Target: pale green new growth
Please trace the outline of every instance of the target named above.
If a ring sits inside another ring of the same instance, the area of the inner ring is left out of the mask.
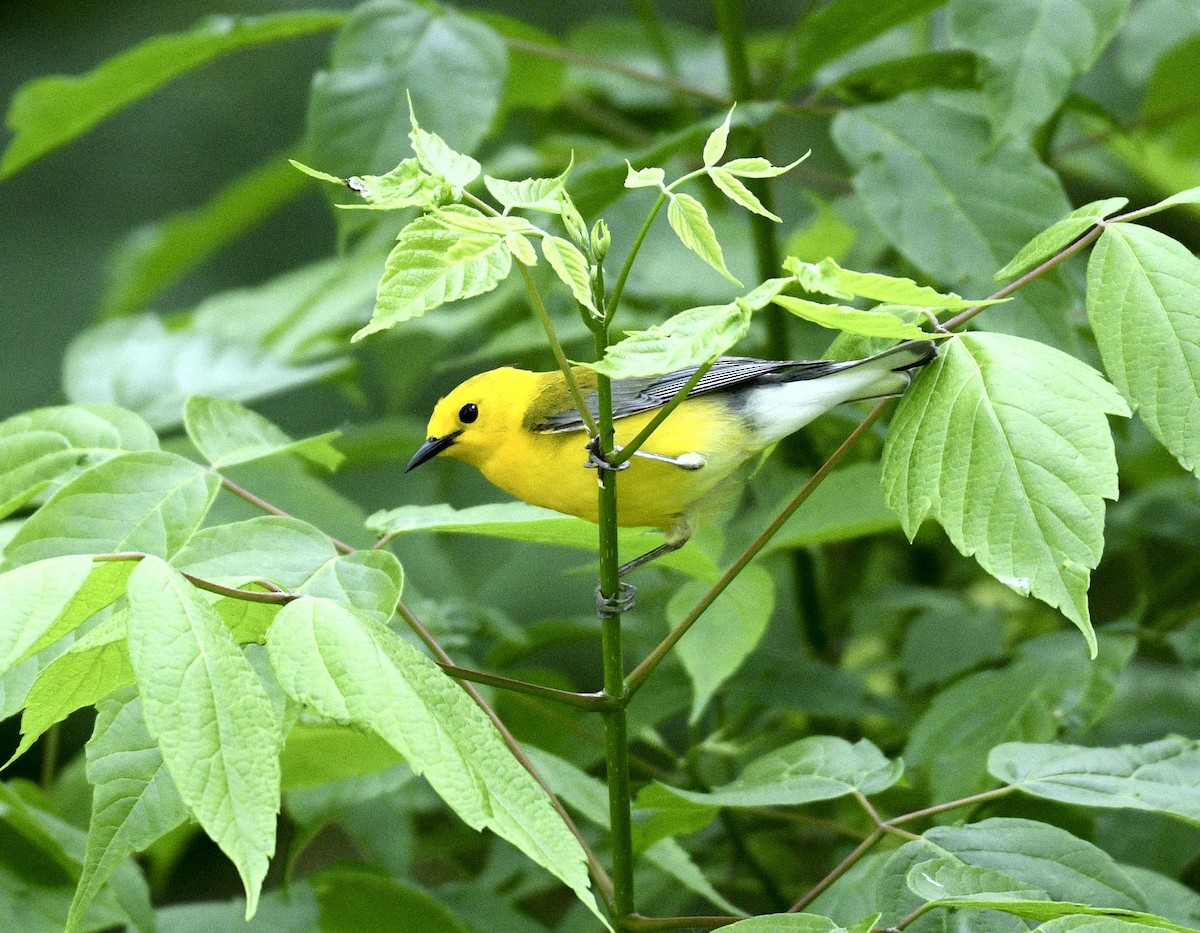
[[[843,268],[832,258],[826,258],[817,263],[804,262],[795,257],[787,257],[783,267],[794,276],[797,283],[804,290],[843,300],[861,297],[879,302],[937,310],[962,310],[975,306],[997,304],[1004,300],[983,300],[965,299],[954,293],[943,293],[927,286],[921,286],[908,278],[861,272]]]
[[[233,400],[193,396],[185,405],[185,428],[195,446],[214,468],[220,469],[284,453],[291,453],[328,470],[335,470],[344,458],[330,443],[339,433],[333,432],[295,441],[269,420]]]
[[[685,310],[646,330],[631,332],[620,342],[610,345],[603,359],[582,364],[593,370],[618,379],[652,376],[706,363],[720,356],[742,339],[749,329],[751,314],[748,308],[736,301],[725,305],[704,306]]]
[[[955,546],[1016,592],[1031,594],[1059,609],[1081,629],[1095,654],[1095,637],[1088,617],[1087,594],[1090,571],[1098,564],[1103,548],[1104,499],[1117,496],[1117,472],[1113,444],[1104,413],[1129,415],[1124,401],[1098,373],[1072,357],[1040,343],[1000,334],[968,334],[945,344],[938,360],[923,372],[903,398],[888,435],[883,457],[885,497],[898,514],[910,540],[925,517],[931,515],[941,523]]]
[[[432,176],[439,176],[452,186],[457,195],[479,176],[482,170],[479,162],[470,156],[457,152],[438,135],[421,128],[418,123],[409,93],[408,100],[411,129],[409,136],[413,149],[422,168]]]
[[[598,314],[592,295],[590,276],[590,269],[587,257],[570,241],[560,237],[546,235],[541,238],[542,252],[551,267],[562,282],[567,285],[576,301],[594,314]]]
[[[505,180],[486,175],[483,180],[486,188],[495,200],[501,204],[506,214],[513,209],[523,209],[555,214],[560,214],[560,195],[564,191],[566,182],[574,166],[574,154],[560,175],[549,178],[531,178],[520,181]]]
[[[626,188],[655,187],[662,187],[665,183],[665,172],[662,168],[654,167],[647,167],[635,170],[627,161],[627,176],[624,184]]]
[[[87,579],[92,569],[92,560],[85,555],[58,557],[35,562],[0,575],[0,675],[5,673],[29,651],[68,609],[70,603]]]
[[[725,153],[730,128],[730,124],[736,104],[728,111],[723,121],[709,136],[705,143],[703,150],[703,163],[706,168],[711,168],[717,164]]]
[[[864,310],[842,305],[824,304],[790,296],[778,295],[773,302],[796,316],[827,328],[868,337],[902,339],[926,339],[950,336],[939,332],[929,332],[914,324],[906,322],[883,306],[874,309]]]

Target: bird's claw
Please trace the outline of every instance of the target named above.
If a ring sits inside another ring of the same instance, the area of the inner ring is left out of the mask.
[[[617,465],[613,465],[604,455],[601,448],[599,435],[590,439],[586,447],[588,457],[584,464],[585,468],[617,472],[627,469],[632,464],[627,460]],[[620,452],[619,447],[613,452]]]
[[[617,593],[611,597],[604,596],[601,587],[597,586],[595,593],[597,611],[601,618],[611,618],[632,610],[635,604],[637,589],[631,584],[620,582]]]

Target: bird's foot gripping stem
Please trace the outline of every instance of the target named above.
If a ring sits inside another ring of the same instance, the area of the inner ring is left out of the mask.
[[[631,456],[667,463],[689,471],[699,470],[706,465],[706,458],[700,453],[688,452],[672,457],[637,449]],[[631,464],[631,460],[626,460],[617,465],[612,464],[603,453],[597,436],[592,438],[586,446],[588,458],[584,464],[586,468],[606,470],[612,472],[617,472],[628,468]],[[619,454],[623,448],[616,445],[613,452]]]
[[[597,611],[601,618],[610,618],[631,611],[635,605],[637,589],[631,584],[621,582],[618,586],[618,592],[612,597],[605,597],[602,592],[601,587],[597,586],[595,593]]]
[[[585,468],[617,472],[627,469],[632,464],[627,460],[617,465],[612,464],[604,454],[600,442],[600,438],[598,434],[591,438],[586,446],[588,457],[584,464]]]

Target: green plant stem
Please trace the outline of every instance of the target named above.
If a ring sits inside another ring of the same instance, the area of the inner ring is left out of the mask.
[[[758,554],[826,477],[842,460],[854,445],[880,417],[891,399],[884,399],[878,403],[767,527],[705,594],[671,632],[634,670],[626,679],[627,688],[624,699],[627,704],[666,655],[733,580]]]
[[[282,605],[300,598],[295,594],[291,594],[273,587],[272,592],[256,592],[225,586],[187,573],[179,572],[187,581],[198,588],[224,596],[251,602]],[[92,555],[93,562],[140,561],[150,555],[141,552],[118,552]]]
[[[682,402],[710,369],[715,361],[710,361],[697,368],[694,374],[675,394],[665,405],[659,408],[652,420],[628,443],[622,446],[621,450],[613,454],[608,460],[615,467],[631,459],[644,444],[650,436]]]
[[[894,826],[914,820],[939,814],[963,807],[985,802],[1003,797],[1015,791],[1015,786],[1010,785],[980,793],[942,804],[936,805],[896,817],[891,818],[880,825]]]
[[[631,247],[630,251],[619,273],[611,295],[605,306],[603,323],[606,328],[612,321],[618,309],[626,283],[634,262],[656,216],[666,202],[669,196],[666,191],[662,191],[651,208]],[[608,349],[606,340],[604,349]],[[601,354],[597,359],[603,358]]]
[[[852,852],[827,875],[786,911],[793,914],[802,911],[842,876],[868,852],[885,835],[885,830],[881,827],[876,827]]]
[[[611,700],[604,693],[579,693],[567,691],[480,671],[459,667],[450,663],[438,663],[442,670],[454,678],[490,686],[516,693],[520,693],[579,708],[594,711],[604,711],[612,706]]]
[[[42,790],[49,791],[57,776],[61,737],[62,722],[54,724],[47,729],[42,739],[42,755],[39,780]]]

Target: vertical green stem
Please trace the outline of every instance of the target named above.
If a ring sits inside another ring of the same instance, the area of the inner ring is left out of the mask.
[[[615,701],[614,708],[604,712],[605,732],[605,750],[611,833],[613,900],[618,923],[634,911],[632,828],[626,705],[623,701],[626,690],[620,612],[601,611],[604,693]],[[597,468],[600,485],[599,493],[600,595],[607,600],[614,600],[620,593],[616,486],[617,472]],[[607,377],[599,375],[597,387],[600,445],[604,453],[611,453],[614,442],[611,383]],[[602,324],[595,330],[597,358],[602,358],[607,348],[607,327]]]

